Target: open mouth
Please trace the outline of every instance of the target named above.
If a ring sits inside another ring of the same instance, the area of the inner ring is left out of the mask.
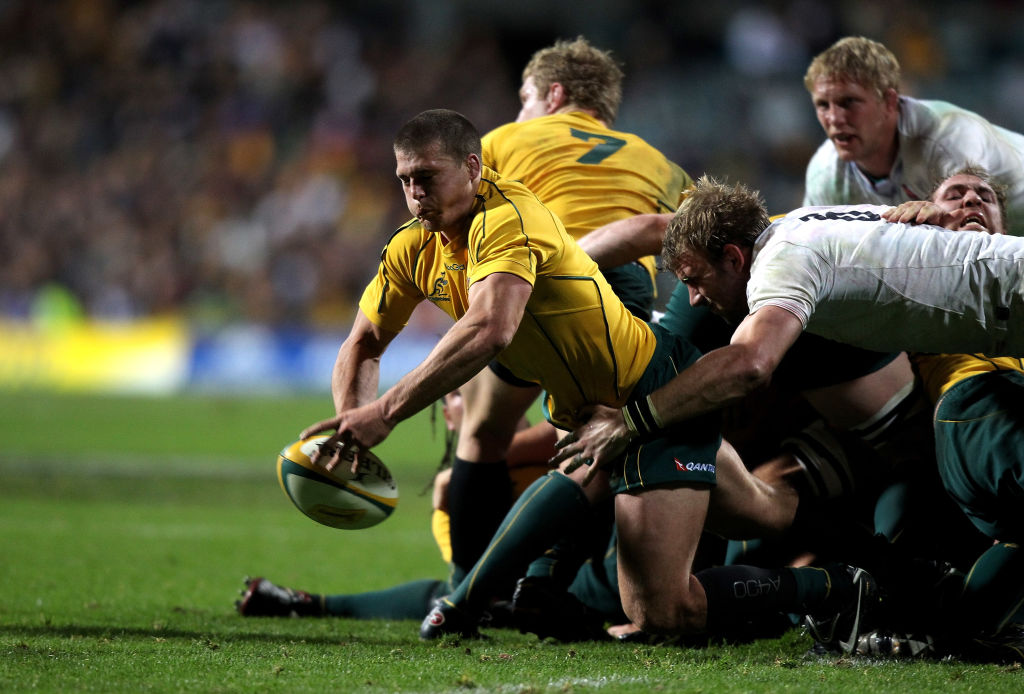
[[[987,224],[983,216],[973,214],[966,217],[962,220],[959,229],[966,229],[971,228],[974,230],[987,230]]]

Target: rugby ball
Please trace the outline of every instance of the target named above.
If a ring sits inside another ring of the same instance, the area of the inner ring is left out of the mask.
[[[281,487],[293,504],[305,515],[321,524],[340,529],[360,529],[374,526],[386,519],[394,510],[398,502],[398,489],[389,470],[372,452],[364,450],[359,455],[360,462],[357,473],[351,473],[352,453],[330,473],[310,462],[310,455],[330,436],[318,435],[288,444],[279,454],[277,460],[277,475]]]

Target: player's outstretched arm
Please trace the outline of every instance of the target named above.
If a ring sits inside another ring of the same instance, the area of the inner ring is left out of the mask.
[[[533,287],[522,278],[506,273],[494,273],[478,281],[470,289],[468,310],[440,340],[424,361],[380,397],[356,408],[340,411],[336,416],[313,425],[303,432],[303,437],[331,429],[336,430],[320,449],[332,457],[322,463],[329,471],[339,464],[347,447],[354,446],[356,451],[377,445],[386,438],[397,423],[411,416],[466,382],[484,367],[511,342],[517,330]],[[344,392],[348,383],[352,393],[361,394],[371,381],[360,379],[376,369],[363,364],[347,367],[342,364],[345,354],[340,353],[335,376],[340,379],[337,392],[345,404]],[[313,461],[321,465],[322,454]],[[356,347],[357,354],[366,355]],[[352,467],[357,465],[358,453]],[[376,389],[376,375],[372,383]],[[360,323],[364,330],[371,329]]]
[[[377,398],[380,359],[387,347],[397,334],[383,329],[371,322],[361,308],[357,313],[353,326],[348,337],[341,346],[332,371],[332,393],[336,414],[367,403]]]
[[[350,332],[340,349],[332,372],[332,394],[337,415],[311,425],[301,432],[300,437],[304,438],[330,430],[336,431],[311,457],[312,462],[331,470],[341,461],[341,450],[338,446],[352,445],[371,447],[369,441],[382,434],[374,429],[381,424],[380,419],[372,409],[367,409],[377,397],[380,358],[396,334],[376,326],[360,309]],[[360,435],[355,439],[352,433],[358,431]],[[354,460],[353,471],[358,464]]]
[[[312,425],[302,432],[303,437],[333,429],[335,433],[320,447],[323,452],[312,460],[330,470],[339,464],[347,447],[355,446],[357,453],[352,469],[358,465],[358,450],[373,447],[385,439],[397,423],[411,416],[466,382],[507,346],[515,335],[533,287],[521,278],[505,273],[494,273],[474,284],[470,290],[470,305],[467,311],[440,340],[425,360],[380,397],[361,406],[341,411],[335,416]],[[385,339],[376,342],[367,338],[369,345],[385,345],[391,340],[364,316],[353,329],[359,337],[350,336],[339,355],[335,370],[336,402],[345,403],[351,401],[345,394],[362,396],[371,383],[376,389],[379,366],[366,363],[366,356],[377,351],[371,347],[367,352],[363,339],[375,331]],[[350,353],[357,355],[355,364],[347,365],[342,363]],[[351,343],[351,352],[346,347]]]
[[[353,471],[358,466],[358,450],[374,447],[385,439],[397,423],[413,415],[464,383],[484,367],[510,343],[517,329],[533,287],[526,281],[508,273],[494,273],[475,283],[470,290],[470,304],[467,311],[440,340],[424,361],[380,397],[361,406],[340,411],[335,417],[316,423],[302,432],[303,437],[333,429],[335,433],[321,445],[322,454],[311,459],[331,471],[339,464],[348,446],[356,447]],[[361,346],[363,342],[350,336],[358,364],[348,365],[341,363],[349,353],[344,345],[336,367],[336,402],[347,403],[345,393],[362,395],[371,382],[367,375],[373,372],[372,385],[376,388],[378,367],[368,365],[364,358],[376,350],[365,351]],[[365,337],[375,329],[365,316],[358,324],[360,336]],[[391,339],[377,329],[385,345]]]
[[[582,237],[578,243],[602,269],[614,267],[625,264],[646,256],[661,254],[665,230],[672,217],[672,214],[641,214],[604,225]]]
[[[510,344],[519,326],[532,290],[532,285],[524,279],[508,273],[498,272],[489,275],[473,284],[469,292],[469,306],[466,313],[454,323],[423,362],[380,397],[381,414],[384,419],[393,423],[406,419],[465,383],[483,368]]]
[[[609,465],[624,452],[630,440],[642,434],[649,434],[678,422],[724,407],[767,385],[776,367],[802,330],[802,324],[796,316],[781,308],[766,306],[743,320],[734,333],[730,344],[707,353],[671,380],[644,399],[644,417],[629,416],[630,408],[617,409],[597,406],[587,423],[565,437],[558,444],[558,453],[550,460],[554,465],[571,458],[574,464],[567,472],[584,463],[591,463],[591,468],[583,482],[588,484],[600,467]]]

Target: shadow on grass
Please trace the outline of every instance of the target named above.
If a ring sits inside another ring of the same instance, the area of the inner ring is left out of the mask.
[[[228,629],[195,630],[172,628],[152,628],[94,625],[30,625],[9,624],[0,626],[0,636],[29,639],[66,638],[87,638],[102,639],[125,638],[177,639],[190,641],[245,642],[276,644],[287,644],[302,643],[316,645],[337,645],[356,642],[369,646],[394,646],[398,644],[407,644],[411,636],[416,632],[412,630],[396,632],[394,639],[381,639],[377,633],[371,638],[366,638],[347,629],[339,631],[336,635],[328,636],[305,633],[271,633],[255,631],[236,631]]]

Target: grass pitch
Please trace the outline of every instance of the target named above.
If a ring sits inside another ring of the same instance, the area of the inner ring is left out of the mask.
[[[275,455],[303,427],[330,414],[329,397],[246,399],[208,398],[140,399],[9,393],[0,395],[0,691],[311,692],[835,692],[1024,692],[1024,673],[1019,667],[948,662],[891,662],[807,656],[810,640],[795,631],[779,639],[738,646],[695,649],[614,644],[558,644],[503,630],[492,630],[490,640],[419,642],[414,621],[242,619],[231,606],[245,575],[265,575],[281,583],[319,592],[358,592],[422,577],[442,577],[445,571],[429,533],[429,497],[417,495],[430,478],[442,446],[425,414],[401,425],[378,451],[397,479],[402,496],[397,511],[384,524],[362,531],[339,531],[317,525],[292,508],[273,476]]]

